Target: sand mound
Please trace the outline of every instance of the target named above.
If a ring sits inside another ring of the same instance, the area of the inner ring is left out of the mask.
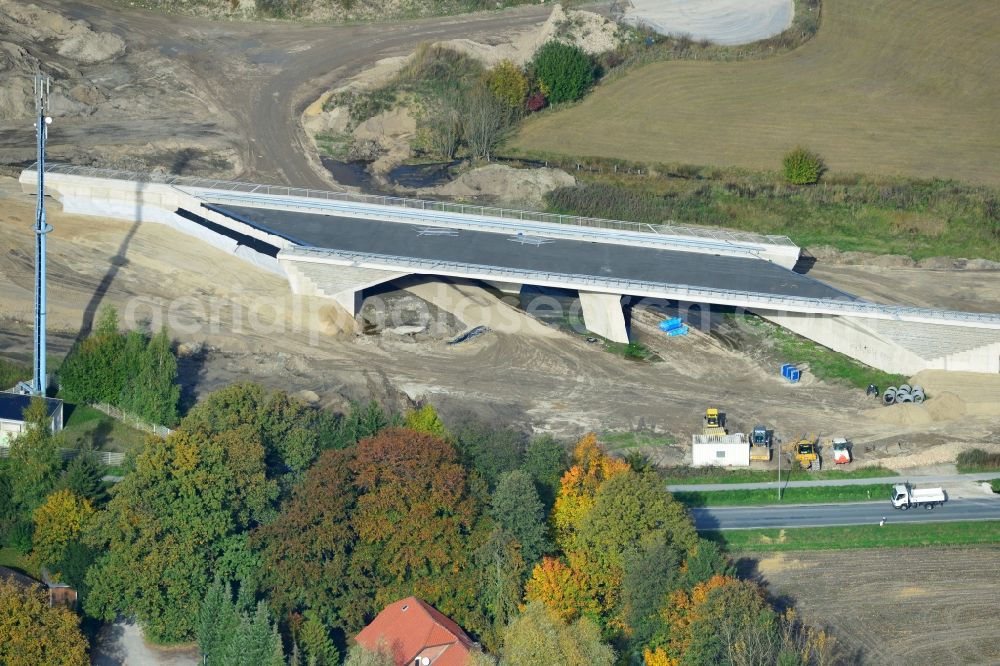
[[[447,40],[436,44],[467,54],[490,67],[505,59],[522,65],[529,61],[540,46],[553,39],[576,45],[590,54],[598,54],[612,50],[620,43],[619,29],[616,23],[595,13],[576,10],[565,10],[559,5],[555,5],[551,14],[543,25],[514,35],[508,40],[490,44],[464,39]]]
[[[1000,417],[1000,376],[983,373],[942,371],[943,370],[926,370],[920,372],[910,380],[909,384],[923,386],[927,395],[931,398],[924,404],[929,408],[939,401],[946,394],[952,394],[962,402],[964,407],[962,414],[974,416]],[[947,407],[941,407],[943,412]]]
[[[513,206],[541,206],[545,194],[557,188],[575,185],[574,177],[562,170],[551,168],[527,169],[516,169],[506,165],[492,164],[462,174],[452,182],[433,188],[427,188],[417,191],[422,195],[441,195],[459,198],[473,198],[486,197],[494,201]]]
[[[904,403],[868,410],[864,414],[872,419],[882,423],[904,426],[920,426],[957,419],[967,414],[968,410],[966,402],[952,392],[943,392],[931,394],[932,398],[921,404]]]
[[[124,52],[125,44],[121,38],[111,33],[97,32],[93,31],[86,22],[70,20],[61,14],[32,5],[25,5],[7,0],[0,0],[0,26],[3,32],[27,37],[32,41],[58,40],[57,52],[61,55],[77,62],[88,64],[102,61]]]
[[[705,39],[722,45],[734,45],[748,43],[779,34],[791,25],[794,9],[792,0],[756,0],[752,3],[745,0],[630,0],[630,6],[624,12],[623,21],[631,25],[644,25],[662,34],[679,36],[686,35],[696,40]]]

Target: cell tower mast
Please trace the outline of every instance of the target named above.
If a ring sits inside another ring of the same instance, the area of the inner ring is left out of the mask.
[[[31,389],[34,395],[44,396],[48,387],[46,372],[46,235],[53,229],[46,221],[44,194],[45,160],[45,150],[48,126],[52,120],[47,114],[49,109],[50,78],[38,72],[35,76],[34,89],[37,118],[35,126],[37,137],[37,192],[35,233],[36,237],[35,278],[34,366],[34,371]]]

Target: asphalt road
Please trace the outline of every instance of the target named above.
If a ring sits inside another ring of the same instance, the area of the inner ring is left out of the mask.
[[[449,235],[423,233],[420,225],[330,215],[225,205],[210,205],[213,209],[307,245],[342,250],[575,275],[586,275],[670,284],[696,284],[700,287],[739,291],[745,290],[788,296],[849,300],[843,292],[762,259],[710,255],[655,248],[564,239],[546,239],[538,244],[527,244],[515,236],[467,229],[455,230]]]
[[[905,511],[893,509],[888,499],[877,502],[809,505],[742,507],[695,508],[691,510],[697,530],[813,527],[876,524],[884,517],[888,523],[905,523],[986,520],[1000,520],[1000,497],[977,499],[950,500],[943,505],[932,510],[915,508]]]

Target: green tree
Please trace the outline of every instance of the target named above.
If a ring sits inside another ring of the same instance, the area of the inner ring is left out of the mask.
[[[465,473],[454,450],[447,442],[427,434],[400,429],[389,429],[359,443],[350,467],[354,474],[354,484],[359,494],[351,522],[359,539],[352,558],[352,567],[364,573],[374,591],[374,610],[400,598],[411,594],[423,599],[464,627],[476,631],[483,621],[472,612],[477,606],[474,573],[468,565],[472,553],[485,538],[477,529],[481,506],[470,493]]]
[[[514,470],[505,473],[500,477],[490,503],[490,514],[499,527],[514,537],[520,543],[522,556],[530,567],[551,549],[551,544],[548,539],[544,508],[536,490],[535,484],[529,474],[522,470]]]
[[[356,539],[350,520],[356,498],[350,466],[353,452],[332,450],[324,452],[306,474],[302,482],[294,488],[292,496],[283,506],[279,515],[269,523],[254,530],[250,538],[251,546],[262,554],[262,588],[281,617],[304,607],[323,612],[325,622],[332,625],[342,623],[354,626],[362,623],[367,604],[360,609],[354,606],[348,593],[348,571],[351,553]]]
[[[536,77],[540,82],[543,92],[553,104],[580,99],[593,83],[595,70],[592,58],[577,46],[552,40],[542,45],[535,54],[532,63]]]
[[[55,487],[62,469],[62,461],[57,437],[53,435],[46,401],[40,398],[33,398],[24,412],[25,430],[13,439],[10,444],[8,471],[10,482],[12,501],[26,517],[32,511],[41,504],[47,494]]]
[[[576,551],[567,554],[572,567],[581,572],[590,583],[604,613],[602,620],[608,621],[613,610],[621,607],[618,597],[624,575],[626,555],[636,549],[647,548],[656,543],[665,543],[685,554],[697,544],[697,536],[692,522],[683,506],[672,498],[658,475],[650,471],[640,474],[629,471],[606,480],[598,489],[593,507],[582,521],[575,543]]]
[[[139,353],[136,373],[132,382],[132,389],[128,396],[124,396],[122,402],[123,408],[150,422],[170,426],[176,425],[178,418],[178,405],[180,398],[180,387],[177,381],[177,362],[167,330],[164,326]]]
[[[480,638],[489,650],[495,650],[500,647],[503,629],[517,613],[527,569],[525,562],[520,552],[520,544],[508,534],[496,529],[487,541],[474,552],[473,565],[478,577],[477,582],[478,598],[481,612],[488,622],[488,628],[480,632]]]
[[[661,539],[626,553],[624,560],[624,572],[619,600],[619,615],[631,630],[629,643],[637,648],[647,644],[655,634],[666,629],[660,612],[667,600],[669,593],[676,588],[681,554],[667,539]]]
[[[521,68],[509,60],[503,60],[485,74],[486,83],[496,98],[500,100],[510,108],[519,112],[523,107],[529,86],[527,78]]]
[[[686,559],[676,587],[691,588],[701,582],[707,581],[716,575],[730,577],[735,575],[735,568],[728,557],[715,542],[699,538],[695,546],[688,555]]]
[[[39,566],[51,566],[63,559],[70,544],[76,542],[88,519],[93,515],[94,511],[89,501],[78,496],[68,490],[58,490],[47,496],[45,502],[35,509],[33,513],[34,530],[32,559]]]
[[[94,515],[84,541],[102,552],[86,577],[91,590],[85,609],[92,615],[109,620],[124,612],[137,618],[152,641],[167,642],[189,640],[194,633],[198,607],[227,548],[241,542],[235,538],[272,513],[278,484],[267,476],[264,447],[258,433],[247,424],[222,432],[206,432],[182,421],[181,427],[165,440],[150,438],[137,458],[134,471],[125,476],[105,510]]]
[[[63,394],[69,402],[118,404],[124,390],[127,377],[123,360],[126,338],[120,333],[117,312],[113,307],[107,306],[101,310],[94,330],[70,351],[60,368],[60,383]]]
[[[26,590],[12,582],[0,579],[0,662],[7,666],[37,666],[41,664],[56,666],[85,666],[90,663],[87,654],[88,643],[79,629],[79,618],[74,612],[62,605],[50,607],[47,594],[38,585]]]
[[[242,427],[249,428],[263,443],[270,473],[275,475],[290,470],[297,473],[307,468],[319,451],[318,436],[314,429],[316,417],[310,408],[280,391],[268,391],[257,384],[240,382],[213,393],[191,410],[179,427],[189,432],[218,433]]]
[[[696,665],[709,663],[730,666],[762,666],[775,663],[781,644],[777,615],[767,603],[759,586],[751,581],[728,579],[726,584],[710,589],[704,602],[693,613],[693,620],[688,628],[691,638],[690,643],[681,660],[682,664]]]
[[[64,551],[62,559],[54,564],[55,570],[59,572],[61,581],[67,583],[77,591],[77,606],[82,608],[89,593],[89,588],[85,581],[86,572],[92,564],[96,557],[96,553],[93,549],[79,541],[74,541],[69,544]]]
[[[362,439],[374,436],[386,428],[400,424],[398,417],[383,410],[377,402],[373,400],[365,404],[352,403],[347,414],[337,421],[336,427],[330,429],[321,441],[322,448],[329,449],[343,449],[354,445]]]
[[[804,148],[799,147],[786,154],[783,159],[783,167],[785,178],[789,183],[798,185],[815,184],[823,173],[823,162],[818,155]]]
[[[393,657],[391,649],[386,645],[380,645],[376,650],[370,650],[360,645],[353,645],[350,650],[343,666],[395,666],[395,661]]]
[[[439,417],[436,411],[432,405],[428,403],[419,409],[408,412],[404,418],[404,427],[413,431],[425,433],[448,440],[450,436],[444,424]]]
[[[310,609],[305,612],[299,635],[309,666],[338,666],[340,662],[340,655],[319,613]]]
[[[596,625],[585,617],[569,625],[559,619],[540,602],[530,602],[522,614],[515,618],[506,629],[501,666],[611,666],[615,660],[615,650],[601,642],[600,633]]]
[[[103,466],[92,456],[92,449],[88,447],[81,449],[78,453],[68,464],[57,486],[59,488],[64,488],[88,500],[96,507],[102,506],[108,498],[107,490],[102,479],[105,473]]]
[[[510,428],[503,428],[476,421],[471,421],[462,425],[457,431],[455,445],[465,466],[478,472],[491,489],[496,487],[502,474],[519,468],[524,449],[524,436],[519,432]]]
[[[249,664],[264,666],[285,666],[285,662],[281,639],[276,626],[271,619],[266,602],[259,601],[252,616],[242,612],[237,630],[230,636],[223,662],[224,666],[242,666]]]
[[[229,644],[239,627],[240,619],[232,599],[231,587],[217,578],[207,589],[199,609],[196,637],[200,651],[209,666],[214,666],[223,663]]]
[[[539,496],[542,501],[547,513],[551,510],[558,492],[561,478],[568,466],[568,457],[566,447],[549,435],[543,435],[530,440],[525,450],[521,467],[530,474],[537,487]]]

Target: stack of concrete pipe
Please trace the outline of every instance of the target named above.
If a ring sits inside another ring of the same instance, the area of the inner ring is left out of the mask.
[[[907,384],[903,384],[898,387],[888,387],[883,394],[882,398],[884,405],[890,405],[896,403],[922,403],[925,399],[924,389],[918,385],[911,386]]]

